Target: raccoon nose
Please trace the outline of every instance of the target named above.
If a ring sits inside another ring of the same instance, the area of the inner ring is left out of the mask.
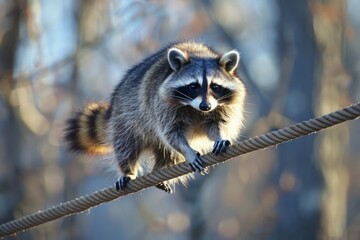
[[[211,108],[211,104],[207,102],[203,102],[205,101],[201,102],[199,106],[200,110],[205,111],[209,111]]]

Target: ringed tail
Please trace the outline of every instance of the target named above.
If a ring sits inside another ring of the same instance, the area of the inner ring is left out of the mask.
[[[64,138],[70,150],[74,152],[82,153],[94,155],[104,155],[109,153],[113,150],[111,145],[107,141],[107,128],[108,122],[110,115],[110,103],[92,102],[85,106],[82,110],[77,112],[73,117],[68,120],[67,125],[65,130],[65,134]]]

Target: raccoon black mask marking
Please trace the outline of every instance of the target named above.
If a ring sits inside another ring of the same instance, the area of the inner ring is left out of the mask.
[[[171,67],[174,71],[173,76],[164,85],[168,84],[168,91],[170,90],[169,96],[171,96],[180,103],[184,105],[191,105],[194,109],[205,112],[214,110],[219,104],[226,104],[226,102],[231,102],[233,96],[237,90],[239,79],[233,79],[234,74],[239,61],[239,54],[235,51],[231,51],[219,58],[208,58],[193,56],[195,57],[188,56],[188,53],[176,48],[171,48],[168,52],[168,60]]]
[[[183,103],[191,105],[191,101],[194,101],[198,97],[202,99],[199,105],[199,109],[204,112],[209,111],[214,109],[211,108],[211,104],[208,100],[208,97],[213,97],[219,104],[229,102],[231,102],[232,95],[234,94],[234,91],[228,88],[222,86],[216,83],[209,83],[206,74],[206,70],[204,69],[202,81],[202,86],[198,82],[194,76],[194,82],[174,89],[173,97]]]
[[[157,168],[163,168],[186,160],[194,171],[204,171],[200,155],[211,150],[216,154],[224,151],[231,141],[235,141],[239,134],[243,121],[243,106],[246,93],[243,84],[236,74],[236,70],[240,57],[238,52],[234,50],[221,55],[201,43],[191,42],[182,42],[165,47],[133,67],[124,76],[113,92],[110,103],[91,103],[73,117],[68,123],[66,139],[72,150],[93,154],[112,154],[112,164],[118,172],[120,177],[116,183],[117,190],[125,188],[128,181],[136,177],[144,164],[148,166],[147,172]],[[168,192],[172,192],[171,185],[173,180],[158,185],[157,187]],[[176,179],[184,183],[189,176]]]

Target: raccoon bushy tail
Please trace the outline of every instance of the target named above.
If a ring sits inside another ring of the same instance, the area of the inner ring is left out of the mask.
[[[92,102],[85,106],[82,110],[76,113],[67,123],[64,139],[70,149],[75,152],[90,154],[95,155],[103,155],[112,152],[112,147],[107,141],[107,127],[109,119],[110,113],[110,106],[108,103]]]

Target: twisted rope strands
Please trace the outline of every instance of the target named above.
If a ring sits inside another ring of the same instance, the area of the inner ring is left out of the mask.
[[[0,225],[0,238],[14,234],[20,231],[24,231],[41,224],[67,216],[82,212],[93,207],[113,200],[126,195],[134,193],[155,185],[161,182],[192,172],[191,168],[189,167],[188,163],[184,162],[165,169],[158,169],[146,175],[137,178],[129,182],[125,190],[116,191],[114,187],[109,187],[75,199],[20,218]],[[323,129],[330,127],[348,120],[354,119],[360,117],[360,102],[323,116],[312,119],[253,138],[250,138],[227,148],[226,152],[217,156],[207,154],[201,157],[206,166],[210,166],[218,163],[227,161],[231,158],[247,153],[262,149],[292,140],[302,136],[311,134]]]

